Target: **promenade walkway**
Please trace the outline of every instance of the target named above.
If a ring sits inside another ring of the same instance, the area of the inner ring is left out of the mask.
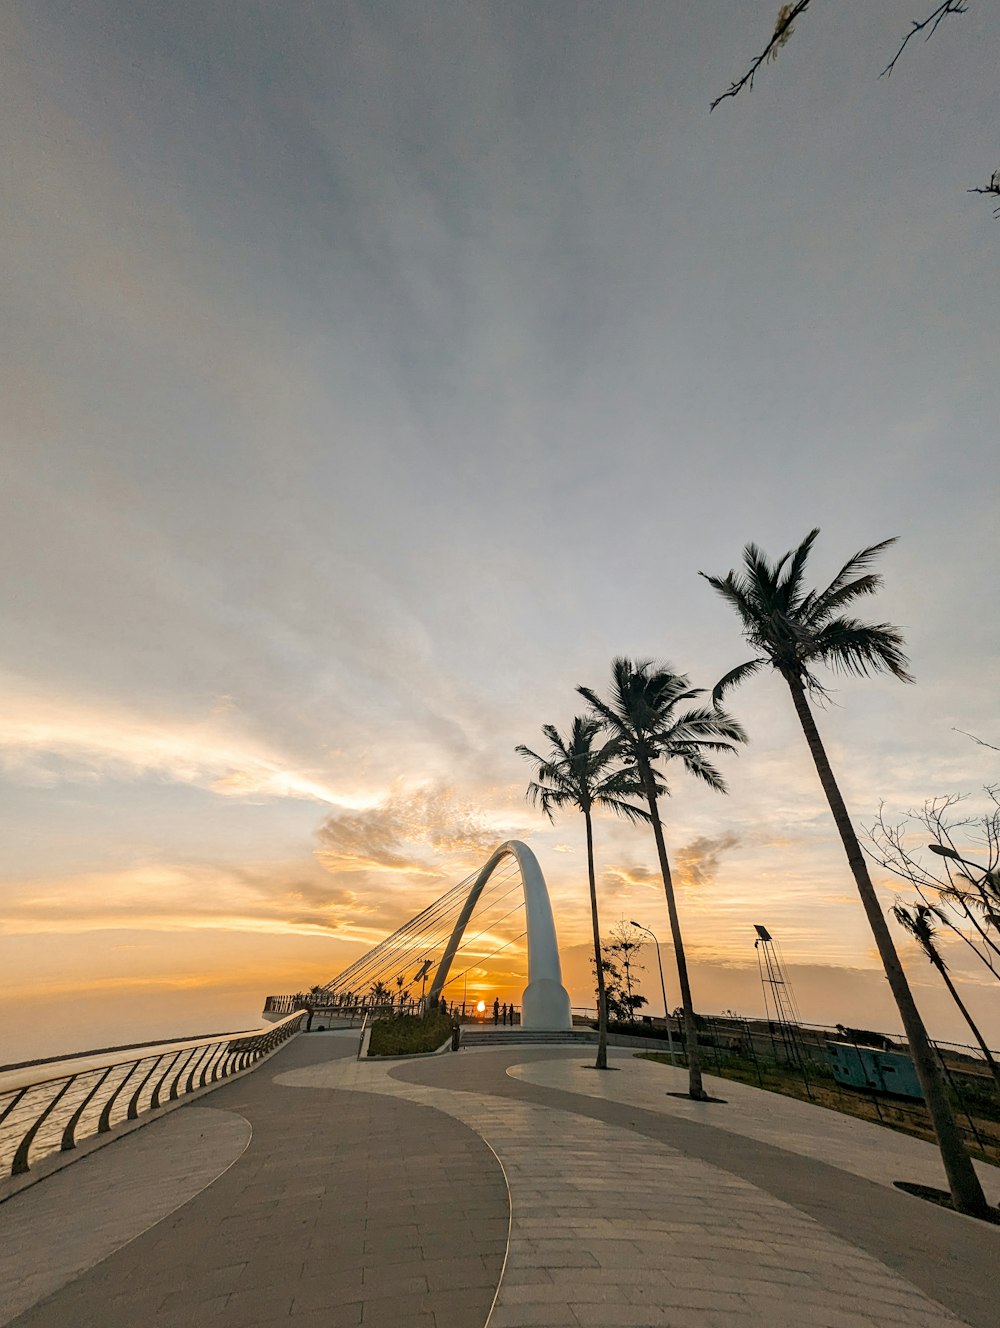
[[[357,1064],[353,1036],[300,1036],[258,1071],[80,1161],[0,1206],[0,1323],[23,1328],[177,1328],[191,1324],[281,1328],[460,1328],[591,1325],[688,1328],[845,1328],[1000,1324],[1000,1231],[893,1190],[893,1179],[943,1183],[933,1148],[874,1126],[718,1079],[709,1083],[725,1103],[697,1104],[667,1094],[683,1088],[682,1072],[617,1053],[606,1076],[586,1067],[582,1048],[485,1048],[418,1060]],[[1000,1200],[1000,1171],[985,1168],[990,1195]]]

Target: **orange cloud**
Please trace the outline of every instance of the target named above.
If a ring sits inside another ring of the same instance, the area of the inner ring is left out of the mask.
[[[316,856],[330,873],[386,872],[455,880],[483,862],[500,841],[518,832],[491,821],[473,804],[460,800],[451,788],[422,788],[408,793],[397,786],[380,805],[349,812],[335,812],[327,818],[318,831]]]
[[[739,845],[741,841],[740,834],[730,831],[714,836],[702,835],[674,852],[672,865],[681,885],[689,887],[699,888],[711,885],[715,880],[723,853]]]
[[[3,680],[8,700],[0,717],[0,757],[6,770],[26,782],[49,787],[59,782],[93,778],[134,779],[153,776],[206,789],[224,796],[298,798],[354,808],[370,805],[372,798],[350,790],[334,789],[260,743],[233,730],[233,724],[226,721],[234,706],[215,707],[202,723],[179,722],[107,706],[90,706],[42,693],[20,679]]]
[[[308,862],[262,864],[246,869],[154,863],[115,872],[83,873],[58,879],[12,881],[6,886],[0,906],[0,934],[82,933],[111,929],[137,929],[151,931],[194,931],[208,929],[276,934],[330,935],[374,945],[385,933],[377,900],[368,900],[337,884]]]

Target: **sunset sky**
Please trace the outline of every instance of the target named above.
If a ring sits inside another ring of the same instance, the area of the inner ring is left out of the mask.
[[[914,18],[912,0],[819,4],[748,96],[707,108],[767,40],[774,0],[306,2],[14,0],[3,15],[2,442],[0,1061],[135,1038],[253,1026],[264,995],[327,979],[516,835],[532,845],[549,880],[573,1004],[589,1001],[584,827],[569,813],[551,827],[523,801],[528,768],[513,749],[580,710],[575,685],[605,687],[614,654],[662,658],[706,687],[747,655],[735,618],[696,574],[733,568],[750,538],[776,555],[821,526],[812,572],[824,581],[860,546],[897,534],[870,617],[903,626],[917,683],[839,681],[820,723],[858,824],[939,795],[998,781],[998,757],[955,729],[998,743],[996,591],[1000,228],[987,199],[965,192],[996,170],[1000,8],[979,2],[910,49],[890,80],[876,77]],[[895,1029],[898,1021],[785,688],[767,675],[733,697],[752,742],[726,769],[728,798],[677,777],[665,815],[700,1008],[761,1012],[751,924],[763,921],[783,944],[805,1018]],[[633,917],[668,933],[649,832],[599,820],[596,839],[604,921]],[[933,1033],[966,1035],[923,960],[904,949]],[[1000,994],[970,973],[968,1002],[1000,1043]]]

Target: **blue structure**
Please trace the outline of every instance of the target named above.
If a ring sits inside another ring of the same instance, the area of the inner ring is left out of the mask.
[[[873,1047],[859,1046],[852,1042],[828,1042],[827,1049],[833,1075],[838,1083],[868,1091],[880,1092],[922,1100],[923,1094],[910,1055],[900,1051],[888,1051]]]

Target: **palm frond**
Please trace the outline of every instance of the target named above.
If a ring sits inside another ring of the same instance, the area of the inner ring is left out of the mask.
[[[821,600],[826,596],[843,588],[850,580],[866,570],[882,552],[898,541],[898,537],[891,537],[861,550],[849,559],[818,598]]]
[[[908,658],[903,649],[903,638],[901,632],[890,624],[866,624],[856,619],[838,618],[826,624],[815,636],[810,644],[807,654],[808,660],[817,659],[840,672],[863,676],[886,672],[905,682],[914,682],[913,676],[907,671]]]
[[[744,549],[745,572],[740,576],[731,570],[725,578],[705,576],[711,585],[740,615],[744,636],[758,656],[728,673],[713,689],[713,702],[717,705],[727,690],[755,673],[766,660],[789,680],[796,678],[814,695],[825,695],[825,689],[810,667],[821,662],[841,671],[861,675],[887,671],[903,681],[910,681],[901,632],[887,623],[870,625],[838,615],[840,609],[861,596],[875,593],[882,579],[868,570],[877,556],[896,541],[892,537],[854,553],[825,590],[803,592],[804,568],[819,532],[814,528],[794,551],[787,553],[772,566],[763,551],[753,543]]]
[[[804,569],[813,545],[820,532],[819,528],[813,528],[796,549],[785,555],[786,560],[790,558],[789,569],[783,587],[784,609],[786,613],[794,613],[799,606],[803,597],[801,591]]]
[[[801,607],[801,619],[812,627],[819,627],[841,608],[864,595],[873,594],[882,586],[882,577],[877,574],[866,574],[832,592],[824,591],[821,595],[814,591],[805,598]]]
[[[583,686],[578,686],[576,690],[591,706],[594,713],[613,734],[623,739],[627,736],[620,719],[611,706],[606,703],[590,688]]]
[[[613,797],[601,797],[602,806],[632,823],[648,823],[652,821],[652,817],[647,809],[630,803],[624,800]]]
[[[699,750],[692,749],[681,751],[677,753],[687,771],[707,784],[716,791],[724,794],[728,792],[728,787],[719,771],[703,756]]]
[[[925,903],[916,904],[911,911],[898,901],[892,906],[891,911],[897,922],[910,934],[920,947],[930,962],[942,972],[946,971],[946,965],[937,947],[935,939],[937,930],[936,922],[943,919],[940,911]]]
[[[757,657],[742,664],[733,669],[717,682],[711,693],[712,703],[718,707],[726,693],[757,673],[768,661],[763,658]]]
[[[541,754],[521,743],[514,749],[535,765],[534,778],[526,790],[526,798],[531,805],[537,806],[552,820],[554,811],[570,805],[588,813],[592,806],[610,797],[620,800],[642,793],[641,785],[633,766],[621,763],[620,740],[615,736],[595,747],[594,743],[602,731],[602,724],[592,716],[576,716],[566,737],[550,724],[544,725],[542,730],[549,743],[549,753]]]
[[[702,745],[711,740],[726,739],[730,742],[747,742],[747,735],[738,720],[720,708],[699,707],[680,715],[663,737],[673,743],[695,742]]]
[[[702,572],[698,572],[737,612],[742,620],[745,636],[752,642],[756,640],[766,616],[761,611],[753,592],[753,588],[748,579],[730,571],[725,578],[714,577]]]
[[[733,752],[733,743],[747,741],[741,725],[718,706],[689,705],[705,695],[702,688],[693,687],[687,675],[678,673],[669,666],[648,660],[633,661],[619,656],[612,663],[612,700],[605,701],[589,688],[581,687],[577,689],[611,731],[616,742],[616,755],[624,764],[621,777],[631,783],[638,779],[639,769],[646,769],[653,778],[656,798],[670,792],[662,773],[663,764],[677,758],[699,777],[724,792],[725,786],[720,776],[704,755],[708,752]],[[639,783],[627,793],[631,798],[644,791]],[[678,713],[680,706],[690,707]]]

